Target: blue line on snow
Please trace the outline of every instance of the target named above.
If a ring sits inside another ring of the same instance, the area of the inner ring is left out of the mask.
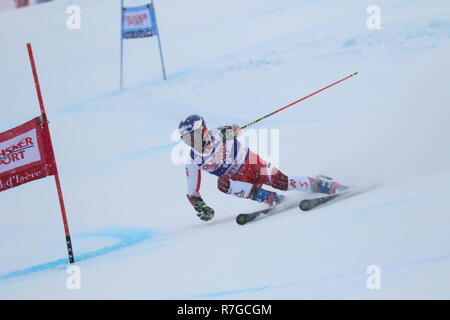
[[[374,217],[374,213],[377,218],[382,214],[388,211],[381,211],[377,209],[383,209],[391,207],[413,203],[415,201],[421,200],[429,196],[423,195],[421,196],[411,197],[392,201],[379,204],[359,209],[351,210],[333,218],[329,223],[333,223],[338,219],[341,223],[348,224],[353,223],[357,221],[362,219],[366,219],[369,217]],[[345,219],[341,218],[345,215]]]
[[[59,111],[55,111],[54,114],[59,114],[75,112],[84,111],[89,109],[87,105],[89,104],[93,104],[96,102],[101,101],[108,98],[115,97],[122,95],[124,92],[124,90],[114,90],[112,91],[103,93],[94,97],[88,98],[84,100],[64,107],[60,110]]]
[[[112,238],[117,239],[119,242],[113,245],[104,247],[93,251],[89,251],[75,256],[75,261],[78,262],[93,258],[134,245],[138,243],[156,236],[156,232],[148,229],[126,228],[116,228],[99,232],[82,234],[75,236],[74,239],[78,237],[81,238],[89,237]],[[22,269],[14,271],[4,274],[0,274],[0,280],[4,280],[24,276],[33,273],[57,268],[64,265],[68,265],[68,258],[64,258]]]
[[[70,172],[74,172],[78,175],[82,174],[85,175],[89,175],[91,171],[97,171],[101,169],[123,163],[124,161],[128,161],[151,155],[160,151],[169,150],[180,142],[173,142],[167,144],[149,147],[147,148],[135,151],[131,151],[127,153],[123,153],[88,164],[84,164],[60,166],[63,170],[60,171]]]
[[[266,290],[285,289],[291,287],[291,292],[294,292],[296,286],[301,286],[299,287],[304,288],[307,286],[314,287],[316,283],[321,283],[325,281],[330,281],[349,277],[364,276],[365,272],[356,271],[350,272],[333,274],[315,278],[310,278],[294,281],[276,284],[257,287],[240,289],[232,290],[226,290],[196,295],[195,298],[205,298],[220,297],[241,294],[261,292]],[[301,291],[298,292],[301,294]]]

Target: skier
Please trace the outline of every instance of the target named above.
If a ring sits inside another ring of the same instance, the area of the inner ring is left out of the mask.
[[[214,210],[205,204],[199,192],[201,181],[201,169],[211,174],[218,176],[218,189],[224,193],[265,203],[272,207],[282,201],[283,196],[271,191],[261,188],[264,184],[283,191],[290,190],[297,190],[328,194],[336,194],[348,188],[323,176],[312,178],[304,176],[287,176],[278,169],[244,146],[236,139],[240,132],[237,125],[224,126],[210,130],[206,127],[204,119],[197,115],[191,115],[179,123],[179,133],[183,142],[191,148],[189,161],[186,165],[187,185],[187,197],[197,212],[197,216],[202,220],[207,221],[213,218]]]

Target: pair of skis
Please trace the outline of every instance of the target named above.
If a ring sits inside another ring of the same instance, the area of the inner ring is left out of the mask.
[[[333,200],[345,198],[356,194],[362,192],[352,192],[352,190],[348,190],[338,194],[324,196],[316,198],[309,199],[305,199],[294,205],[296,206],[297,204],[302,211],[308,211],[318,207]],[[273,207],[267,208],[250,213],[246,213],[240,214],[236,217],[236,221],[239,225],[243,225],[254,220],[261,215],[266,215],[278,211],[279,207],[283,202]],[[289,208],[289,207],[283,209],[285,210]]]

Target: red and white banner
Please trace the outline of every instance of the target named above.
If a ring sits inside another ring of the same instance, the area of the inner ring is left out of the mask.
[[[56,174],[56,165],[47,122],[41,121],[42,117],[38,117],[21,125],[0,134],[0,192],[32,181]]]

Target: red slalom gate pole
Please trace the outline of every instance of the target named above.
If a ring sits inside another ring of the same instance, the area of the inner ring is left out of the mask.
[[[62,190],[59,178],[59,175],[55,158],[55,172],[54,176],[61,210],[64,227],[69,260],[70,264],[75,262],[74,257],[72,246],[71,238],[68,224],[66,212]],[[27,42],[27,47],[30,61],[36,89],[43,121],[43,124],[48,125],[48,123],[44,105],[41,91],[37,72],[31,44]],[[51,137],[49,134],[49,142],[52,147]]]
[[[275,114],[302,101],[314,95],[331,87],[348,79],[358,74],[358,72],[356,72],[340,80],[310,94],[285,106],[260,118],[249,123],[235,130],[235,132],[238,132],[258,122]]]

